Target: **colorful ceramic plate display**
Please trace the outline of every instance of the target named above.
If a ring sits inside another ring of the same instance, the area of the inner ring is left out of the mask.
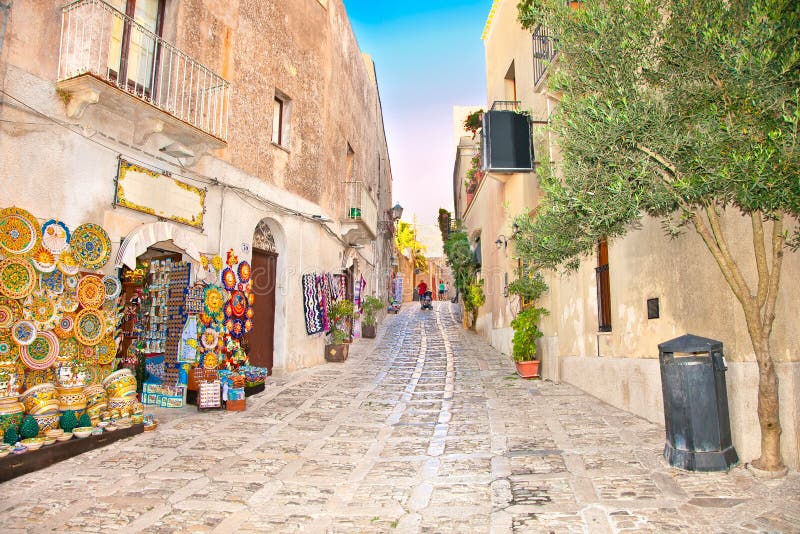
[[[58,317],[57,301],[53,300],[45,291],[39,291],[26,298],[23,305],[25,318],[32,321],[36,324],[38,330],[50,330],[56,325]]]
[[[96,364],[96,353],[95,346],[85,345],[81,345],[80,350],[79,356],[78,360],[87,365]]]
[[[102,279],[98,276],[94,275],[86,275],[80,279],[77,289],[77,295],[79,304],[85,309],[96,310],[102,306],[105,300],[106,296],[105,286]]]
[[[54,363],[59,354],[59,342],[57,337],[49,330],[44,332],[39,332],[31,344],[20,347],[20,359],[29,368],[35,370],[43,370],[49,368]]]
[[[75,319],[73,313],[66,312],[61,315],[58,319],[53,329],[57,336],[61,338],[65,338],[71,336],[74,328]]]
[[[0,262],[0,294],[15,299],[19,299],[27,297],[33,290],[37,279],[34,268],[28,260],[17,257],[10,257]]]
[[[26,390],[38,385],[49,383],[55,383],[57,379],[55,369],[49,368],[42,370],[34,370],[28,369],[26,373],[25,371],[24,386]]]
[[[60,353],[57,359],[60,362],[77,361],[81,353],[81,346],[75,337],[71,336],[61,340],[60,347]]]
[[[38,246],[31,255],[31,261],[38,271],[48,273],[56,270],[57,264],[55,256],[49,251],[41,246]]]
[[[77,292],[78,285],[80,281],[80,277],[76,275],[65,275],[64,282],[65,290],[72,292]]]
[[[203,361],[204,367],[208,369],[216,369],[219,364],[220,360],[216,352],[211,351],[205,354]]]
[[[19,350],[17,345],[9,334],[0,331],[0,364],[11,364],[17,361],[19,354]]]
[[[65,275],[74,276],[78,274],[80,270],[80,266],[70,251],[66,251],[61,254],[58,261],[58,267]]]
[[[37,330],[35,325],[33,322],[26,320],[21,320],[14,324],[11,330],[12,336],[14,340],[18,345],[23,346],[31,344],[37,336]]]
[[[12,254],[25,254],[33,250],[38,243],[40,232],[39,224],[35,217],[24,209],[13,207],[0,210],[0,249]]]
[[[63,252],[68,248],[70,239],[70,232],[68,228],[63,222],[50,219],[42,225],[42,245],[48,250],[54,254],[59,254]]]
[[[231,316],[233,317],[240,318],[244,317],[246,313],[249,306],[246,295],[242,292],[236,291],[231,294],[229,305],[230,303],[231,310]]]
[[[212,350],[216,348],[219,340],[219,334],[217,330],[213,328],[205,328],[200,335],[200,340],[201,344],[205,349]]]
[[[109,237],[105,230],[97,224],[87,223],[76,228],[72,235],[70,242],[70,249],[75,260],[83,267],[89,269],[98,269],[103,267],[107,262],[111,253],[111,245]]]
[[[224,318],[224,313],[225,297],[220,287],[212,284],[209,284],[204,290],[204,312],[214,321],[222,321]]]
[[[113,300],[117,298],[121,292],[122,288],[121,282],[118,278],[113,276],[107,275],[102,279],[106,294],[106,300]]]
[[[246,333],[245,328],[245,324],[244,320],[240,319],[232,319],[227,322],[232,323],[229,327],[229,333],[232,338],[237,339],[241,339],[244,335]]]
[[[62,294],[65,288],[65,276],[61,271],[56,269],[48,273],[41,273],[40,278],[40,287],[52,295],[58,295]]]
[[[110,364],[116,356],[117,349],[113,337],[109,336],[105,336],[95,347],[95,356],[97,363],[103,365]]]
[[[85,309],[79,312],[76,317],[74,331],[74,336],[82,345],[93,346],[101,340],[104,334],[105,326],[102,311]]]
[[[11,327],[13,323],[21,318],[22,314],[22,309],[17,300],[2,296],[0,296],[0,330],[7,329]]]

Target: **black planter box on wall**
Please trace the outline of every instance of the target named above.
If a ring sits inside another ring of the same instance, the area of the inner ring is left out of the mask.
[[[520,113],[510,110],[491,110],[483,114],[483,132],[481,137],[482,149],[483,168],[488,171],[497,173],[530,172],[533,168],[534,155],[532,145],[530,117],[526,114]]]

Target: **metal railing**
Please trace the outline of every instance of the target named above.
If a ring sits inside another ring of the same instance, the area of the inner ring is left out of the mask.
[[[491,106],[490,111],[518,111],[520,107],[521,103],[520,101],[494,101]]]
[[[557,49],[558,41],[551,33],[550,30],[540,24],[537,26],[532,35],[533,51],[533,72],[534,86],[538,85],[558,51]]]
[[[120,89],[225,142],[228,135],[228,115],[230,104],[230,83],[133,19],[101,0],[78,0],[63,7],[58,80],[62,81],[88,74]]]
[[[376,234],[377,220],[377,207],[375,202],[370,195],[368,187],[363,181],[344,182],[346,190],[346,197],[347,201],[345,218],[349,221],[361,221],[371,230],[372,234]]]

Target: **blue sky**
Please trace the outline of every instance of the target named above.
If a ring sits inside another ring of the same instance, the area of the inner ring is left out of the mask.
[[[362,52],[370,54],[375,61],[382,101],[394,181],[393,197],[405,208],[403,219],[410,221],[416,211],[420,223],[434,223],[440,206],[452,209],[452,176],[454,156],[452,118],[452,106],[457,105],[485,105],[485,71],[483,43],[480,38],[492,0],[344,0],[350,21]]]

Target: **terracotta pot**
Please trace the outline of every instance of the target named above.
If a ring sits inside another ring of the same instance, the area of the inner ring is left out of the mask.
[[[372,339],[376,337],[376,325],[362,325],[361,332],[363,338],[367,338]]]
[[[516,370],[520,377],[525,378],[530,378],[539,377],[539,370],[540,362],[537,360],[531,360],[529,361],[515,362]]]
[[[335,345],[325,345],[325,357],[326,361],[331,362],[343,362],[347,359],[349,352],[349,345],[345,344],[339,344]]]

